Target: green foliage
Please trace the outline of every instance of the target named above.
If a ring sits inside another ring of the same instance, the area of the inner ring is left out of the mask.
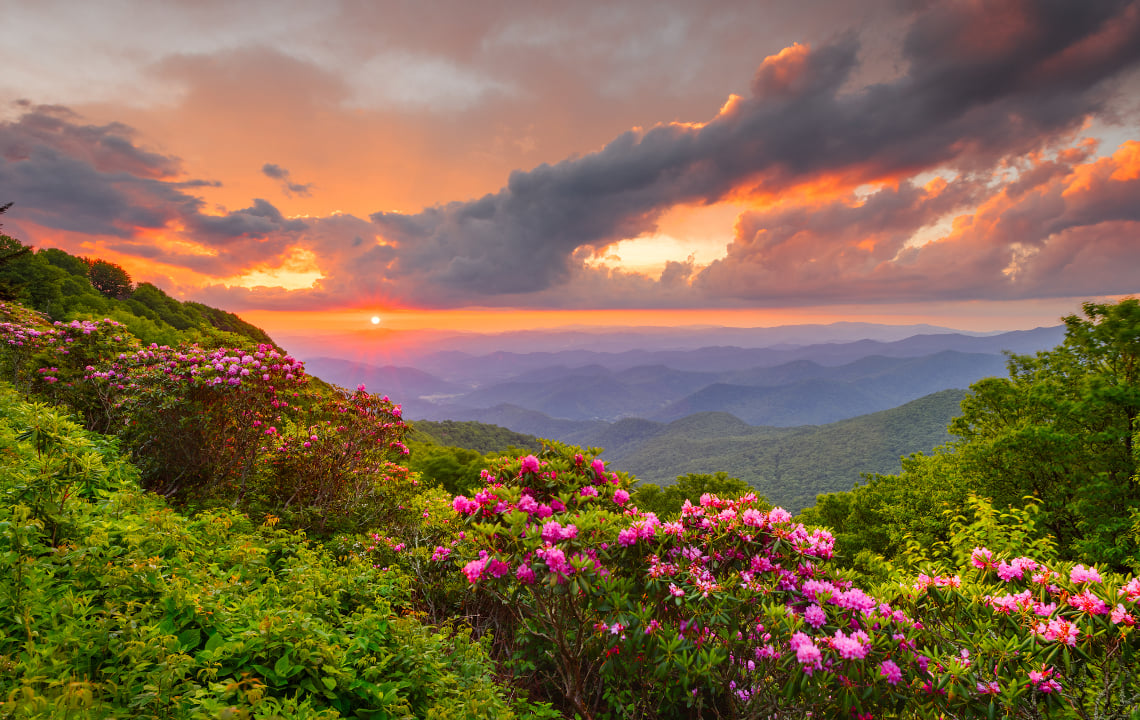
[[[536,452],[542,447],[540,441],[533,436],[512,431],[499,426],[471,421],[428,421],[420,420],[415,423],[412,439],[419,442],[472,450],[484,455],[521,450]]]
[[[641,510],[654,513],[662,519],[676,519],[680,515],[682,507],[686,500],[693,504],[698,504],[703,494],[712,494],[724,499],[734,499],[754,491],[750,485],[721,471],[714,474],[701,474],[691,473],[678,477],[675,483],[662,487],[652,483],[638,483],[632,495],[632,501]],[[760,502],[757,506],[766,510],[771,508],[770,504]]]
[[[0,506],[0,642],[0,717],[301,718],[465,718],[514,717],[511,705],[492,681],[484,647],[459,629],[429,628],[397,611],[407,607],[406,577],[348,556],[338,562],[300,536],[225,510],[187,519],[169,510],[160,499],[132,488],[134,472],[119,456],[112,443],[86,432],[56,412],[18,401],[11,390],[0,388],[0,490],[9,500]],[[531,707],[515,702],[515,707],[528,715]]]
[[[605,457],[645,481],[663,484],[680,474],[722,471],[747,482],[757,493],[794,512],[813,504],[818,494],[851,490],[863,473],[896,473],[900,457],[934,448],[950,438],[946,426],[958,412],[964,391],[946,390],[890,410],[820,426],[781,428],[751,426],[722,413],[698,414],[670,424],[649,439],[640,438],[626,447],[602,437],[590,443],[606,447]]]
[[[1067,335],[1061,346],[1032,356],[1011,355],[1008,378],[989,378],[974,384],[949,428],[958,439],[928,455],[916,455],[904,460],[901,474],[873,476],[850,492],[824,495],[799,517],[806,523],[835,528],[839,553],[853,562],[862,552],[896,558],[910,546],[927,548],[950,541],[957,530],[951,519],[972,494],[986,499],[1003,514],[1033,510],[1037,525],[1055,539],[1058,556],[1088,562],[1106,562],[1116,568],[1140,568],[1140,536],[1133,518],[1140,517],[1140,485],[1135,440],[1140,429],[1140,301],[1130,298],[1114,305],[1084,304],[1085,317],[1066,317]]]
[[[131,277],[121,266],[101,259],[97,259],[90,262],[88,277],[93,287],[106,297],[123,300],[129,297],[133,289]]]
[[[442,488],[452,495],[468,493],[478,488],[481,483],[480,473],[486,465],[486,458],[477,451],[460,447],[448,447],[414,441],[409,443],[408,469],[418,472],[425,483]],[[419,428],[420,422],[414,427]]]
[[[75,257],[59,249],[49,248],[34,252],[14,238],[0,235],[0,263],[0,300],[14,301],[46,314],[54,321],[112,318],[126,325],[134,335],[146,344],[153,343],[175,345],[181,342],[195,342],[209,348],[253,342],[274,345],[272,339],[262,330],[227,312],[197,303],[176,301],[151,283],[141,283],[135,288],[127,271],[112,262]]]
[[[897,475],[869,475],[862,484],[848,492],[819,495],[815,505],[798,514],[797,519],[809,525],[830,528],[836,533],[836,553],[846,561],[852,561],[862,552],[869,552],[889,558],[897,557],[912,541],[926,545],[947,541],[952,531],[947,511],[961,509],[969,494],[969,488],[957,466],[957,456],[946,448],[941,448],[931,455],[914,454],[902,460],[903,471]]]
[[[1066,316],[1067,335],[1063,345],[1035,356],[1010,356],[1010,378],[981,381],[963,404],[963,414],[951,426],[961,467],[978,493],[991,498],[996,506],[1020,506],[1026,496],[1040,501],[1042,522],[1056,538],[1061,554],[1090,561],[1107,561],[1118,567],[1139,567],[1140,546],[1130,527],[1130,515],[1140,507],[1140,487],[1134,479],[1138,468],[1132,446],[1140,410],[1140,301],[1128,299],[1115,304],[1084,304],[1085,318]]]

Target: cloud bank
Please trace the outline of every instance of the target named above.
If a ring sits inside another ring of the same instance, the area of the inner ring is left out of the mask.
[[[474,200],[429,207],[417,213],[377,212],[366,218],[343,215],[290,220],[264,199],[236,211],[209,209],[192,192],[205,181],[183,178],[179,160],[139,146],[128,126],[92,126],[60,107],[28,107],[18,119],[0,126],[0,187],[11,188],[12,222],[86,235],[114,251],[219,279],[279,266],[298,249],[313,254],[323,277],[310,289],[293,291],[209,285],[202,296],[228,307],[317,308],[377,301],[425,307],[488,305],[547,307],[725,307],[850,302],[1028,298],[1136,292],[1133,268],[1140,267],[1140,142],[1128,142],[1105,158],[1079,136],[1092,118],[1111,119],[1140,65],[1140,1],[1078,3],[996,0],[976,3],[934,3],[909,18],[897,76],[870,84],[860,82],[860,60],[867,50],[854,33],[812,46],[795,44],[762,61],[746,96],[731,96],[716,115],[704,123],[671,123],[625,132],[598,151],[511,174],[503,189]],[[653,233],[671,207],[727,202],[746,204],[723,257],[702,268],[677,258],[656,278],[591,261],[615,243]],[[261,170],[288,194],[308,193],[281,165],[266,163]]]

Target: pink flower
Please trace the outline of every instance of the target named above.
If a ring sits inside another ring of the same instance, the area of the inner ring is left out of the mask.
[[[598,497],[598,491],[593,485],[582,487],[579,491],[579,495],[583,497]]]
[[[841,657],[848,660],[865,658],[871,646],[867,635],[862,631],[855,631],[849,636],[845,635],[842,630],[837,630],[831,641],[832,646]]]
[[[1128,600],[1132,602],[1140,601],[1140,577],[1134,577],[1122,588],[1126,594]]]
[[[1111,620],[1114,624],[1123,624],[1130,627],[1135,624],[1135,618],[1124,608],[1122,604],[1117,604],[1110,614]]]
[[[812,638],[801,632],[796,632],[789,641],[789,646],[796,654],[797,659],[806,675],[810,675],[816,670],[822,668],[822,654]]]
[[[749,508],[744,511],[741,517],[743,524],[753,527],[762,527],[766,517],[764,513],[754,508]]]
[[[537,458],[531,454],[522,459],[520,469],[520,474],[531,473],[537,473],[539,470],[539,462]]]
[[[628,492],[622,489],[619,489],[614,491],[613,498],[613,502],[619,505],[623,505],[629,501],[630,496]]]
[[[993,695],[1000,694],[1001,690],[999,682],[995,680],[994,681],[982,682],[977,682],[976,687],[977,692],[984,695],[989,694]]]
[[[1090,583],[1099,583],[1103,580],[1095,568],[1086,568],[1083,564],[1078,564],[1073,567],[1070,573],[1070,581],[1075,584]]]
[[[566,559],[565,554],[562,550],[556,547],[553,547],[540,551],[542,558],[551,572],[563,576],[573,573],[573,569]]]
[[[791,514],[782,508],[776,507],[771,510],[768,514],[768,519],[770,523],[776,524],[790,521],[792,518]]]
[[[470,583],[476,583],[481,577],[487,563],[487,559],[477,559],[471,561],[465,565],[462,571],[465,575]]]
[[[451,548],[441,546],[437,546],[434,550],[431,560],[435,562],[440,562],[447,559],[452,552]]]
[[[535,512],[538,508],[538,504],[532,496],[524,493],[520,498],[519,502],[517,504],[517,508],[521,511],[529,514]]]
[[[902,679],[902,673],[900,669],[894,661],[888,659],[883,661],[880,665],[880,676],[885,678],[887,683],[891,685],[897,685]]]
[[[638,536],[636,528],[629,527],[618,532],[618,544],[624,547],[630,547],[637,543]]]
[[[1061,689],[1059,682],[1052,678],[1054,670],[1043,666],[1041,671],[1029,671],[1030,684],[1035,685],[1040,692],[1047,694],[1060,691]]]
[[[478,502],[469,499],[461,495],[454,498],[452,504],[453,510],[459,514],[470,515],[478,511],[480,506]]]
[[[992,552],[986,548],[980,547],[975,547],[971,554],[971,564],[975,567],[981,569],[988,567],[992,564]]]
[[[825,624],[827,619],[826,613],[819,605],[811,604],[804,612],[804,617],[805,621],[814,628],[818,628]]]
[[[1071,647],[1075,647],[1079,632],[1078,628],[1072,623],[1064,619],[1056,618],[1047,622],[1042,621],[1035,624],[1033,628],[1034,633],[1042,637],[1047,641],[1055,641],[1060,642]]]
[[[486,572],[492,577],[496,578],[501,577],[509,571],[509,565],[498,558],[492,559],[486,564]]]
[[[516,577],[521,583],[529,585],[534,583],[535,579],[535,574],[532,568],[524,563],[520,564],[516,572]]]
[[[1013,579],[1021,579],[1023,575],[1023,570],[1017,566],[1002,561],[997,566],[998,575],[1001,580],[1008,582]]]
[[[1106,614],[1109,611],[1107,605],[1098,597],[1090,591],[1086,590],[1069,598],[1069,604],[1080,609],[1089,614],[1094,615]]]
[[[600,459],[595,458],[592,463],[591,467],[595,474],[596,479],[600,480],[604,479],[605,469],[604,462]]]

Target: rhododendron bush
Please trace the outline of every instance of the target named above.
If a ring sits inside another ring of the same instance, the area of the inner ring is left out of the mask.
[[[1001,557],[980,546],[958,573],[924,574],[867,591],[855,586],[832,567],[832,535],[794,522],[788,513],[750,495],[729,501],[705,494],[698,504],[686,503],[678,520],[666,522],[629,504],[628,482],[590,454],[555,445],[539,455],[500,461],[485,472],[485,486],[473,497],[456,496],[452,507],[466,520],[465,536],[457,549],[439,547],[436,560],[455,563],[475,592],[497,602],[497,640],[509,647],[516,682],[533,685],[583,717],[897,717],[1017,716],[1128,717],[1140,701],[1140,684],[1133,672],[1138,644],[1134,632],[1140,580],[1120,578],[1087,566],[1046,565],[1027,557]]]
[[[416,485],[405,469],[393,463],[408,451],[402,442],[406,431],[399,406],[360,387],[354,392],[311,384],[302,362],[271,346],[205,349],[195,345],[142,347],[120,324],[110,320],[50,324],[21,306],[0,304],[0,369],[22,389],[62,403],[81,413],[88,428],[113,433],[125,441],[147,487],[167,496],[202,503],[223,503],[247,510],[284,515],[298,525],[319,531],[369,528],[399,510],[401,496],[410,497]]]

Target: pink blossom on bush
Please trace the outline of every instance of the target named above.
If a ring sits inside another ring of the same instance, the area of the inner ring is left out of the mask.
[[[1056,641],[1074,648],[1080,631],[1073,623],[1063,619],[1055,618],[1046,622],[1038,622],[1033,627],[1033,631],[1047,641]]]
[[[475,583],[481,578],[487,563],[486,559],[481,558],[470,561],[463,567],[462,571],[470,583]]]
[[[768,521],[773,524],[788,522],[792,520],[792,515],[782,508],[776,507],[771,510],[768,514]]]
[[[849,660],[865,658],[871,646],[868,635],[864,632],[859,630],[853,631],[849,637],[841,630],[836,630],[831,642],[832,646],[841,657]]]
[[[452,507],[455,512],[465,515],[470,515],[476,512],[480,507],[479,503],[469,499],[464,496],[460,495],[453,498]]]
[[[517,569],[516,574],[516,578],[522,583],[526,585],[534,584],[535,580],[535,574],[532,568],[527,563],[521,563]]]
[[[1135,625],[1135,618],[1124,608],[1122,604],[1117,604],[1110,614],[1111,620],[1113,624],[1123,624],[1130,627]]]
[[[1074,566],[1070,572],[1070,581],[1075,584],[1092,583],[1098,583],[1102,582],[1102,578],[1095,568],[1086,568],[1082,563]]]
[[[495,558],[488,561],[484,571],[492,577],[497,578],[501,577],[510,571],[509,565],[500,559]]]
[[[879,675],[885,678],[887,683],[891,685],[897,685],[902,679],[902,674],[901,670],[893,660],[887,659],[880,664],[880,670]]]
[[[810,676],[814,671],[822,668],[822,654],[812,637],[797,631],[788,642],[791,650],[795,652],[797,660],[800,664],[803,672]]]
[[[766,518],[766,514],[755,508],[748,508],[743,513],[740,520],[746,525],[752,527],[763,527]]]
[[[629,501],[630,496],[628,492],[623,489],[619,489],[614,491],[613,498],[613,502],[619,505],[623,505]]]
[[[1126,595],[1128,600],[1132,602],[1136,602],[1140,601],[1140,577],[1134,577],[1122,588]]]
[[[992,563],[992,552],[986,548],[980,547],[975,547],[971,554],[971,564],[975,567],[981,569],[989,567]]]
[[[533,455],[528,455],[521,460],[520,473],[536,473],[539,471],[540,467],[538,459]]]
[[[618,544],[624,547],[629,547],[636,544],[638,537],[637,530],[631,527],[622,529],[618,534]]]
[[[812,603],[804,612],[804,620],[814,628],[818,628],[825,624],[827,620],[826,612],[818,605]]]
[[[517,504],[518,510],[529,514],[533,513],[538,509],[539,505],[531,495],[523,494]]]
[[[1082,610],[1092,615],[1099,615],[1108,613],[1108,607],[1102,600],[1090,591],[1086,589],[1082,592],[1072,596],[1069,599],[1069,604]]]

